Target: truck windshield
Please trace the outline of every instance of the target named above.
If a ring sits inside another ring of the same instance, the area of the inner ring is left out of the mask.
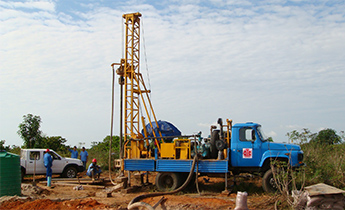
[[[258,134],[262,140],[263,141],[267,141],[268,139],[268,138],[263,131],[260,125],[259,127],[258,125],[257,130]]]

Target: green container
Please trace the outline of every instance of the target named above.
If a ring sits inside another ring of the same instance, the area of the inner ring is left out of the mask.
[[[20,156],[15,154],[0,151],[0,197],[5,195],[10,196],[17,195],[21,195],[21,171],[20,160]]]

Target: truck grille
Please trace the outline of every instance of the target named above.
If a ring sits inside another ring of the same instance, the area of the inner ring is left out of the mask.
[[[298,161],[302,161],[304,157],[303,153],[299,153],[298,156]]]

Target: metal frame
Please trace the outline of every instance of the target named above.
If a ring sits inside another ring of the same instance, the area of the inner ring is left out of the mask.
[[[141,13],[131,13],[129,14],[124,14],[123,17],[125,20],[125,58],[121,59],[120,66],[117,70],[117,74],[123,77],[123,83],[120,84],[124,86],[124,102],[123,107],[124,117],[124,130],[123,134],[124,138],[124,147],[123,147],[125,158],[140,158],[142,154],[142,146],[140,141],[143,137],[140,131],[140,119],[145,126],[144,117],[140,117],[141,104],[144,107],[146,116],[152,128],[152,121],[154,120],[158,126],[157,121],[149,95],[150,91],[146,88],[144,80],[140,71],[140,21]],[[160,132],[156,134],[153,130],[154,137],[162,136]],[[155,139],[157,146],[159,144],[157,139]],[[146,154],[146,158],[150,158],[150,156]],[[153,119],[149,116],[151,112]],[[148,146],[148,141],[146,141],[146,146]],[[158,146],[158,150],[160,151],[160,147]]]

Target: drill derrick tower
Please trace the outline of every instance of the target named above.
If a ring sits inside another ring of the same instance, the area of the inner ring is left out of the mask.
[[[120,85],[123,86],[124,99],[123,110],[123,116],[124,134],[123,132],[124,140],[124,154],[125,158],[140,158],[144,157],[149,158],[150,154],[146,149],[149,145],[147,138],[144,142],[144,138],[148,135],[143,136],[140,132],[140,121],[142,121],[144,130],[145,132],[145,127],[144,116],[140,116],[141,112],[140,109],[142,105],[152,129],[150,113],[151,111],[153,119],[158,127],[158,125],[149,96],[150,90],[147,90],[139,67],[140,61],[140,20],[141,14],[139,13],[123,14],[125,29],[125,56],[118,65],[120,65],[116,72],[120,76],[119,81]],[[154,137],[161,136],[160,131],[158,134],[153,132]],[[159,145],[157,141],[155,145]],[[111,65],[114,67],[115,64]]]

